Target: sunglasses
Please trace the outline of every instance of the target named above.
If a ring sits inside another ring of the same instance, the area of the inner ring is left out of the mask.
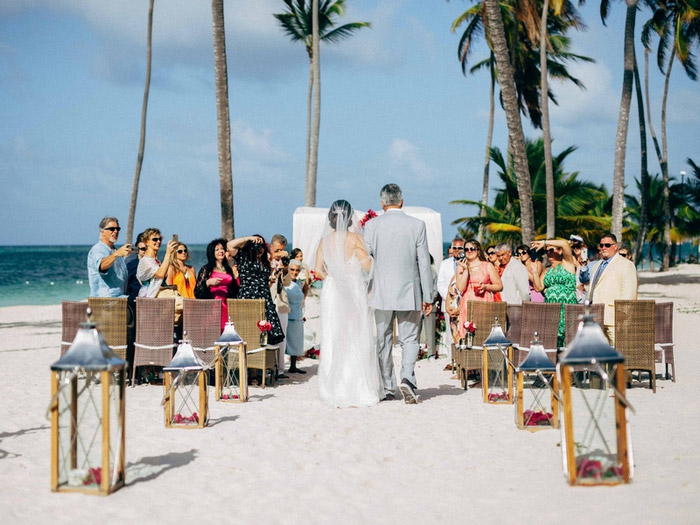
[[[494,251],[493,251],[489,251],[485,253],[489,256],[496,254],[495,253]]]
[[[550,247],[546,249],[547,253],[553,252],[556,251],[556,248],[552,247]]]
[[[479,250],[475,247],[465,247],[464,250],[468,252],[473,252]]]
[[[155,238],[151,238],[151,241],[155,243],[162,242],[162,238],[160,237],[153,237]]]
[[[188,253],[188,250],[186,249],[178,249],[177,252],[178,254],[187,253]]]
[[[464,248],[461,246],[451,246],[450,249],[455,250],[460,250]]]
[[[609,248],[615,245],[617,243],[599,243],[599,248]]]
[[[148,249],[145,247],[138,247],[138,251],[145,251]]]
[[[121,227],[117,227],[119,226],[115,227],[107,227],[102,230],[113,232],[119,232],[121,229]]]
[[[625,252],[619,252],[620,255],[626,258],[629,257],[630,254],[629,254]]]
[[[527,255],[528,253],[527,251],[521,250],[519,251],[518,251],[515,253],[519,256]]]

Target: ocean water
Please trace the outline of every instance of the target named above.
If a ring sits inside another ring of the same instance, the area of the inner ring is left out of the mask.
[[[44,305],[59,304],[64,300],[78,301],[86,299],[89,294],[89,289],[86,262],[91,245],[83,246],[0,246],[0,306],[33,305]],[[206,245],[187,245],[191,252],[190,264],[197,270],[206,262]]]

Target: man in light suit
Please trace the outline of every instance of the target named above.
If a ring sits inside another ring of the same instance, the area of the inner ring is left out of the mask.
[[[496,255],[500,264],[500,268],[503,268],[501,279],[503,286],[501,293],[501,300],[510,304],[519,304],[530,301],[529,281],[527,268],[519,261],[512,258],[512,247],[506,243],[502,243],[495,246]]]
[[[385,390],[388,398],[393,398],[397,386],[392,357],[394,318],[398,324],[397,338],[402,350],[401,381],[399,388],[406,404],[417,404],[416,383],[414,369],[418,354],[418,328],[422,310],[427,317],[432,309],[433,288],[425,223],[404,213],[402,191],[397,184],[387,184],[380,191],[381,204],[384,214],[367,222],[364,231],[368,252],[375,259],[369,302],[369,306],[374,309],[377,328],[377,351]]]
[[[599,261],[593,264],[590,271],[591,279],[591,284],[586,298],[593,303],[601,303],[605,305],[604,316],[604,324],[610,343],[614,346],[615,336],[614,331],[615,319],[614,300],[637,300],[637,277],[636,268],[633,262],[617,254],[618,246],[616,236],[610,233],[606,233],[602,236],[598,246],[600,257]]]

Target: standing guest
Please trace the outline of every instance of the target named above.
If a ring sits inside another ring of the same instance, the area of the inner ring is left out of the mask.
[[[90,249],[87,259],[87,264],[90,292],[90,297],[125,297],[128,274],[124,258],[131,253],[131,244],[126,244],[116,250],[114,245],[118,238],[120,230],[118,221],[115,217],[107,216],[102,219],[99,224],[100,240]]]
[[[577,280],[577,286],[576,291],[578,303],[582,303],[585,299],[586,291],[586,286],[590,281],[590,274],[588,264],[588,251],[583,241],[582,237],[575,235],[570,235],[571,245],[571,250],[577,266],[576,276]]]
[[[143,233],[144,241],[146,245],[146,251],[139,262],[136,275],[141,285],[138,296],[153,298],[157,297],[170,265],[171,257],[177,246],[177,242],[173,240],[169,241],[166,246],[166,250],[163,262],[158,259],[158,253],[162,243],[162,235],[159,229],[155,228],[147,228]]]
[[[510,244],[502,243],[497,245],[495,249],[500,265],[503,270],[500,275],[503,287],[501,294],[501,299],[510,304],[519,304],[530,301],[529,281],[528,274],[526,267],[518,261],[512,257],[512,248]]]
[[[466,260],[458,261],[455,279],[457,292],[461,295],[459,306],[459,319],[458,328],[460,337],[466,337],[466,329],[463,324],[468,321],[467,314],[467,304],[468,300],[495,302],[494,294],[501,291],[503,287],[498,271],[494,265],[487,260],[479,242],[474,239],[466,240],[465,247]]]
[[[485,249],[486,260],[487,260],[496,267],[497,270],[499,270],[499,276],[501,272],[500,263],[496,254],[496,248],[494,245],[490,245]]]
[[[293,373],[306,374],[305,370],[300,369],[296,367],[298,357],[304,355],[304,332],[303,309],[304,293],[299,282],[299,277],[301,270],[301,262],[297,259],[292,259],[289,264],[289,270],[290,284],[284,287],[288,298],[290,309],[287,326],[285,351],[290,357],[290,367],[287,372]]]
[[[186,263],[190,258],[189,251],[187,245],[183,243],[178,243],[176,250],[171,254],[171,263],[168,269],[166,284],[176,286],[179,292],[182,297],[191,299],[195,298],[196,276],[194,268]]]
[[[620,244],[617,253],[621,256],[629,260],[632,260],[632,254],[629,247],[625,244]]]
[[[128,259],[126,264],[128,273],[127,288],[127,294],[131,302],[133,302],[142,286],[136,277],[136,274],[139,262],[146,252],[146,245],[143,239],[143,233],[138,233],[136,243],[137,250],[135,254],[133,253]]]
[[[565,309],[564,304],[574,304],[578,302],[576,295],[576,263],[572,254],[569,241],[554,239],[549,239],[545,241],[537,241],[532,243],[533,248],[541,249],[546,246],[547,257],[552,266],[543,270],[541,274],[535,276],[535,281],[534,285],[537,290],[544,293],[546,303],[561,303],[560,316],[558,327],[557,347],[564,347],[565,327]]]
[[[442,300],[441,306],[443,312],[447,313],[446,324],[449,328],[451,322],[450,315],[447,311],[448,287],[456,272],[457,260],[464,258],[464,239],[455,236],[448,250],[449,256],[441,262],[438,272],[437,285],[437,290]],[[448,328],[445,331],[445,344],[449,346],[453,343],[452,331]],[[452,369],[451,364],[447,364],[446,369]]]
[[[238,292],[238,285],[233,275],[233,271],[226,258],[226,252],[227,240],[218,237],[209,243],[206,250],[207,262],[199,271],[194,292],[195,297],[199,299],[209,299],[216,298],[222,301],[221,316],[221,326],[222,332],[228,319],[228,313],[227,298],[237,298]]]
[[[534,284],[535,275],[540,275],[543,269],[542,262],[537,258],[534,259],[530,256],[532,255],[528,246],[523,244],[516,249],[516,253],[521,263],[527,268],[529,284],[530,301],[540,303],[544,302],[544,295],[535,289]]]
[[[284,340],[284,334],[270,293],[271,269],[264,238],[258,234],[234,239],[228,242],[227,247],[229,253],[236,257],[240,281],[240,288],[238,294],[239,298],[265,299],[265,311],[266,319],[272,327],[268,334],[268,343],[274,345]]]
[[[280,234],[274,234],[269,245],[269,257],[272,273],[272,277],[270,283],[270,290],[271,296],[276,306],[276,309],[285,338],[284,340],[279,343],[279,370],[284,371],[287,323],[290,310],[289,302],[286,294],[285,287],[289,285],[290,279],[288,272],[288,265],[290,261],[289,255],[286,249],[288,243],[286,238]],[[278,377],[285,378],[284,374],[280,374]]]
[[[632,261],[617,254],[618,247],[616,236],[611,233],[605,233],[601,238],[598,246],[601,259],[592,265],[591,270],[592,279],[587,299],[595,304],[600,303],[605,304],[604,325],[610,342],[614,347],[615,335],[614,330],[615,318],[614,300],[635,300],[637,296],[637,274],[635,265]]]
[[[304,297],[306,297],[308,293],[310,286],[310,274],[308,266],[303,262],[303,251],[299,248],[294,248],[290,253],[290,259],[293,260],[297,259],[300,263],[300,271],[299,276],[297,279],[301,285],[304,292]]]

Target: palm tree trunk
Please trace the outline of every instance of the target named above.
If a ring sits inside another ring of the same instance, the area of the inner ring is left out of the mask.
[[[221,232],[223,238],[230,239],[235,238],[232,173],[230,140],[230,123],[228,89],[227,61],[226,57],[224,11],[223,0],[212,0],[213,30],[215,66],[218,142],[218,153],[221,213]]]
[[[644,105],[637,61],[635,52],[634,68],[635,92],[637,103],[640,136],[641,162],[641,171],[640,180],[641,184],[640,207],[640,217],[637,238],[634,245],[633,252],[633,261],[636,263],[639,259],[642,250],[648,227],[648,201],[649,181],[647,151],[647,145],[646,128],[644,120]]]
[[[551,136],[548,107],[548,80],[547,57],[547,21],[549,5],[549,0],[544,0],[542,11],[540,33],[541,104],[545,171],[546,193],[546,234],[547,238],[555,238],[556,234],[555,196],[551,142]]]
[[[485,160],[484,167],[481,205],[480,217],[484,218],[486,215],[486,207],[488,203],[489,175],[490,157],[492,142],[494,124],[495,106],[495,87],[496,77],[494,57],[492,51],[490,54],[490,66],[489,68],[491,80],[490,93],[490,108]],[[479,226],[477,238],[480,243],[483,243],[485,228],[484,224],[480,222]]]
[[[633,81],[634,59],[634,35],[637,5],[638,0],[626,0],[627,6],[624,39],[624,65],[623,82],[616,137],[614,164],[613,186],[612,221],[612,233],[622,240],[622,235],[624,204],[625,160],[627,135],[629,122],[629,113],[631,102]]]
[[[310,147],[310,157],[306,180],[306,188],[305,205],[312,207],[316,205],[316,188],[318,156],[318,148],[320,125],[320,67],[319,24],[318,18],[319,14],[319,7],[318,0],[312,0],[312,51],[313,57],[312,61],[313,67],[313,117]]]
[[[312,105],[313,83],[314,76],[313,73],[313,57],[311,52],[309,52],[309,82],[307,98],[307,129],[306,152],[306,173],[309,173],[310,156],[311,130],[312,126]]]
[[[509,143],[512,149],[520,203],[522,239],[524,243],[528,244],[534,240],[534,217],[531,185],[526,152],[525,142],[515,86],[513,69],[510,62],[504,26],[498,0],[485,0],[488,26],[493,44],[493,50],[497,64],[497,72],[508,128]]]
[[[649,86],[648,70],[650,49],[645,49],[645,94],[647,121],[650,133],[659,163],[662,164],[663,160],[661,151],[655,131],[653,125],[651,114],[651,110],[648,85]]]
[[[662,152],[662,162],[661,166],[663,179],[663,192],[664,220],[663,243],[663,254],[661,271],[668,271],[670,264],[671,236],[670,237],[671,223],[673,219],[670,203],[670,179],[668,169],[667,146],[666,121],[666,115],[667,99],[671,72],[673,63],[676,55],[675,50],[675,46],[672,47],[665,79],[661,118]]]
[[[153,16],[154,0],[150,0],[149,7],[147,34],[147,58],[144,94],[142,105],[141,124],[139,148],[135,170],[127,226],[126,243],[131,244],[133,239],[133,231],[138,192],[145,147],[145,140],[147,109],[150,86],[152,51],[152,36]]]

